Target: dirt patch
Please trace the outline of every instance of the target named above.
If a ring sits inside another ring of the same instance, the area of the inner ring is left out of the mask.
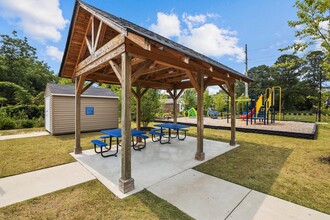
[[[320,157],[319,160],[320,162],[325,163],[330,165],[330,156],[326,157]]]

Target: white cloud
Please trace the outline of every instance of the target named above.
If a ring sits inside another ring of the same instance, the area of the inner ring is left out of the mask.
[[[211,86],[206,89],[208,90],[210,95],[213,95],[218,93],[220,89],[218,86]]]
[[[63,56],[63,52],[58,49],[57,47],[51,46],[47,46],[46,49],[46,54],[54,60],[61,61]]]
[[[152,24],[149,29],[165,37],[176,37],[180,35],[180,22],[176,14],[167,14],[160,12],[158,12],[157,15],[157,24]]]
[[[238,46],[238,39],[236,36],[235,32],[230,31],[226,29],[219,28],[215,24],[207,23],[201,26],[191,29],[188,34],[184,34],[179,37],[179,42],[203,54],[210,56],[218,57],[219,58],[226,55],[233,57],[239,62],[243,61],[245,57],[243,48]]]
[[[181,28],[181,23],[176,14],[166,14],[158,11],[157,16],[157,23],[150,26],[151,30],[165,37],[178,37],[178,42],[184,45],[205,55],[219,58],[223,56],[229,56],[241,63],[245,57],[243,48],[238,45],[238,39],[236,31],[231,30],[219,27],[213,23],[207,22],[208,18],[214,18],[219,17],[219,15],[210,13],[206,14],[202,14],[190,15],[185,12],[182,16],[183,25],[187,28]]]
[[[59,0],[13,0],[1,0],[1,12],[0,16],[6,19],[11,23],[20,28],[27,34],[36,39],[42,42],[49,40],[55,41],[55,42],[60,40],[61,36],[60,30],[63,30],[68,22],[68,20],[65,20],[62,14],[62,10],[60,8]]]

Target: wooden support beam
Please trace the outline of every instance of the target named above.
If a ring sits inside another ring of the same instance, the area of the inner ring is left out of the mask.
[[[136,87],[136,129],[139,130],[141,129],[141,86],[139,83]]]
[[[82,149],[80,140],[81,126],[81,94],[79,91],[79,87],[81,83],[79,77],[75,81],[75,140],[74,153],[76,154],[80,154],[82,153]]]
[[[134,98],[138,98],[139,96],[137,92],[133,90],[135,89],[132,88],[131,90],[133,95],[136,97]]]
[[[231,84],[227,84],[227,88],[231,98],[231,139],[229,144],[232,146],[236,146],[236,113],[236,109],[235,92],[235,84],[233,83]]]
[[[177,95],[177,90],[175,89],[174,88],[172,96],[173,100],[173,123],[175,123],[176,125],[177,121],[177,99],[175,98]]]
[[[192,74],[192,72],[190,71],[186,71],[186,74],[190,80],[191,83],[194,88],[196,89],[197,93],[201,90],[201,87],[200,86]],[[198,78],[200,77],[198,76],[197,76]]]
[[[213,77],[208,77],[205,81],[204,86],[204,90],[206,90],[206,88],[210,85],[208,84],[212,81]]]
[[[171,90],[169,88],[167,91],[172,99],[175,99],[175,97]]]
[[[128,32],[127,37],[129,39],[133,42],[138,45],[142,48],[146,50],[151,50],[151,45],[149,40],[145,39],[145,38],[138,35],[134,34],[130,32]]]
[[[104,22],[100,21],[96,37],[95,42],[93,47],[95,52],[95,50],[96,50],[98,45],[100,36],[103,23]]]
[[[230,94],[226,88],[223,88],[225,87],[221,84],[219,84],[219,86],[226,94],[230,96]]]
[[[77,89],[76,87],[78,93],[81,94],[82,92],[82,91],[84,84],[86,76],[85,75],[81,75],[83,76],[80,76],[78,80],[79,80],[78,83],[77,87],[78,85]]]
[[[134,180],[131,176],[131,90],[132,86],[131,81],[131,57],[126,52],[121,55],[122,62],[121,66],[122,74],[122,108],[121,112],[122,112],[121,118],[122,136],[122,145],[121,168],[121,177],[119,180],[119,188],[121,192],[126,193],[134,189]]]
[[[94,23],[95,20],[93,15],[92,19],[91,34],[91,42],[93,54],[95,50],[94,49],[94,43],[95,37],[94,30],[95,28],[94,27],[95,21]]]
[[[176,95],[175,99],[177,99],[181,96],[185,89],[181,89],[179,93]]]
[[[203,139],[204,119],[203,121],[204,115],[203,107],[204,109],[204,73],[202,72],[197,75],[197,79],[198,83],[200,89],[197,92],[197,150],[195,155],[195,159],[201,161],[205,159],[205,154],[203,150]]]
[[[82,89],[81,94],[83,93],[95,83],[95,81],[92,81]]]
[[[149,87],[148,87],[144,88],[144,89],[140,94],[141,98],[149,89]]]
[[[92,55],[88,57],[77,65],[75,72],[75,77],[79,76],[83,74],[86,74],[97,71],[97,70],[102,68],[106,66],[109,60],[110,60],[119,55],[125,51],[125,47],[124,43],[125,39],[124,36],[118,35],[115,37],[96,51],[95,51],[94,55]]]
[[[82,44],[80,48],[77,60],[75,65],[76,67],[79,63],[83,55],[83,52],[86,45],[86,40],[83,40]],[[88,38],[87,37],[88,32],[92,21],[92,17],[94,16],[91,16],[86,29],[84,35],[84,39]]]
[[[85,37],[85,41],[90,54],[93,55],[94,54],[93,49],[91,45],[91,43],[87,37]]]
[[[122,77],[121,73],[122,75],[122,71],[120,67],[115,61],[111,60],[109,62],[112,68],[118,79],[121,84],[123,83]]]
[[[169,48],[161,46],[162,50],[152,47],[150,51],[144,49],[131,43],[132,41],[128,40],[125,42],[126,46],[127,52],[134,54],[135,57],[140,57],[146,59],[155,60],[159,64],[164,66],[173,67],[177,69],[186,71],[187,70],[191,71],[196,72],[204,71],[204,74],[226,81],[234,82],[235,80],[234,76],[229,78],[225,75],[228,72],[222,69],[221,72],[217,71],[213,68],[211,69],[191,60],[187,63],[180,59],[171,55],[173,51]],[[238,78],[240,77],[235,77]]]

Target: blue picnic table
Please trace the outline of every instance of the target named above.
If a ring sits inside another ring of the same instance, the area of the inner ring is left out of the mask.
[[[186,132],[188,131],[187,128],[191,127],[188,125],[173,123],[163,123],[161,124],[157,124],[153,125],[156,127],[160,127],[160,128],[160,134],[163,134],[163,130],[166,129],[168,129],[168,137],[166,137],[163,135],[159,136],[159,139],[160,143],[170,143],[170,139],[175,138],[177,138],[182,141],[183,140],[186,138]],[[168,138],[167,142],[161,142],[161,138],[163,137]],[[184,132],[184,136],[182,139],[180,136],[180,131],[182,131]],[[171,130],[174,130],[176,133],[176,135],[174,136],[171,135]],[[155,129],[154,131],[155,131],[159,130],[159,129]]]
[[[144,131],[133,129],[131,130],[132,138],[132,146],[134,150],[138,150],[139,151],[144,148],[145,148],[146,144],[146,140],[148,137],[147,135],[146,137],[146,132]],[[112,142],[112,138],[116,138],[116,142],[117,148],[115,153],[110,156],[112,156],[117,155],[118,151],[118,147],[120,146],[119,139],[120,138],[122,137],[122,129],[118,128],[119,129],[102,130],[101,133],[106,134],[106,136],[102,136],[102,138],[109,138],[110,140],[109,145],[111,150]],[[144,140],[144,144],[143,147],[137,147],[138,143],[138,138],[140,138]],[[134,142],[134,137],[136,137],[136,142]]]

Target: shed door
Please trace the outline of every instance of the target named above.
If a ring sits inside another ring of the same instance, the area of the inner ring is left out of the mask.
[[[51,132],[50,127],[50,96],[46,96],[48,97],[45,97],[45,127],[47,131]]]

